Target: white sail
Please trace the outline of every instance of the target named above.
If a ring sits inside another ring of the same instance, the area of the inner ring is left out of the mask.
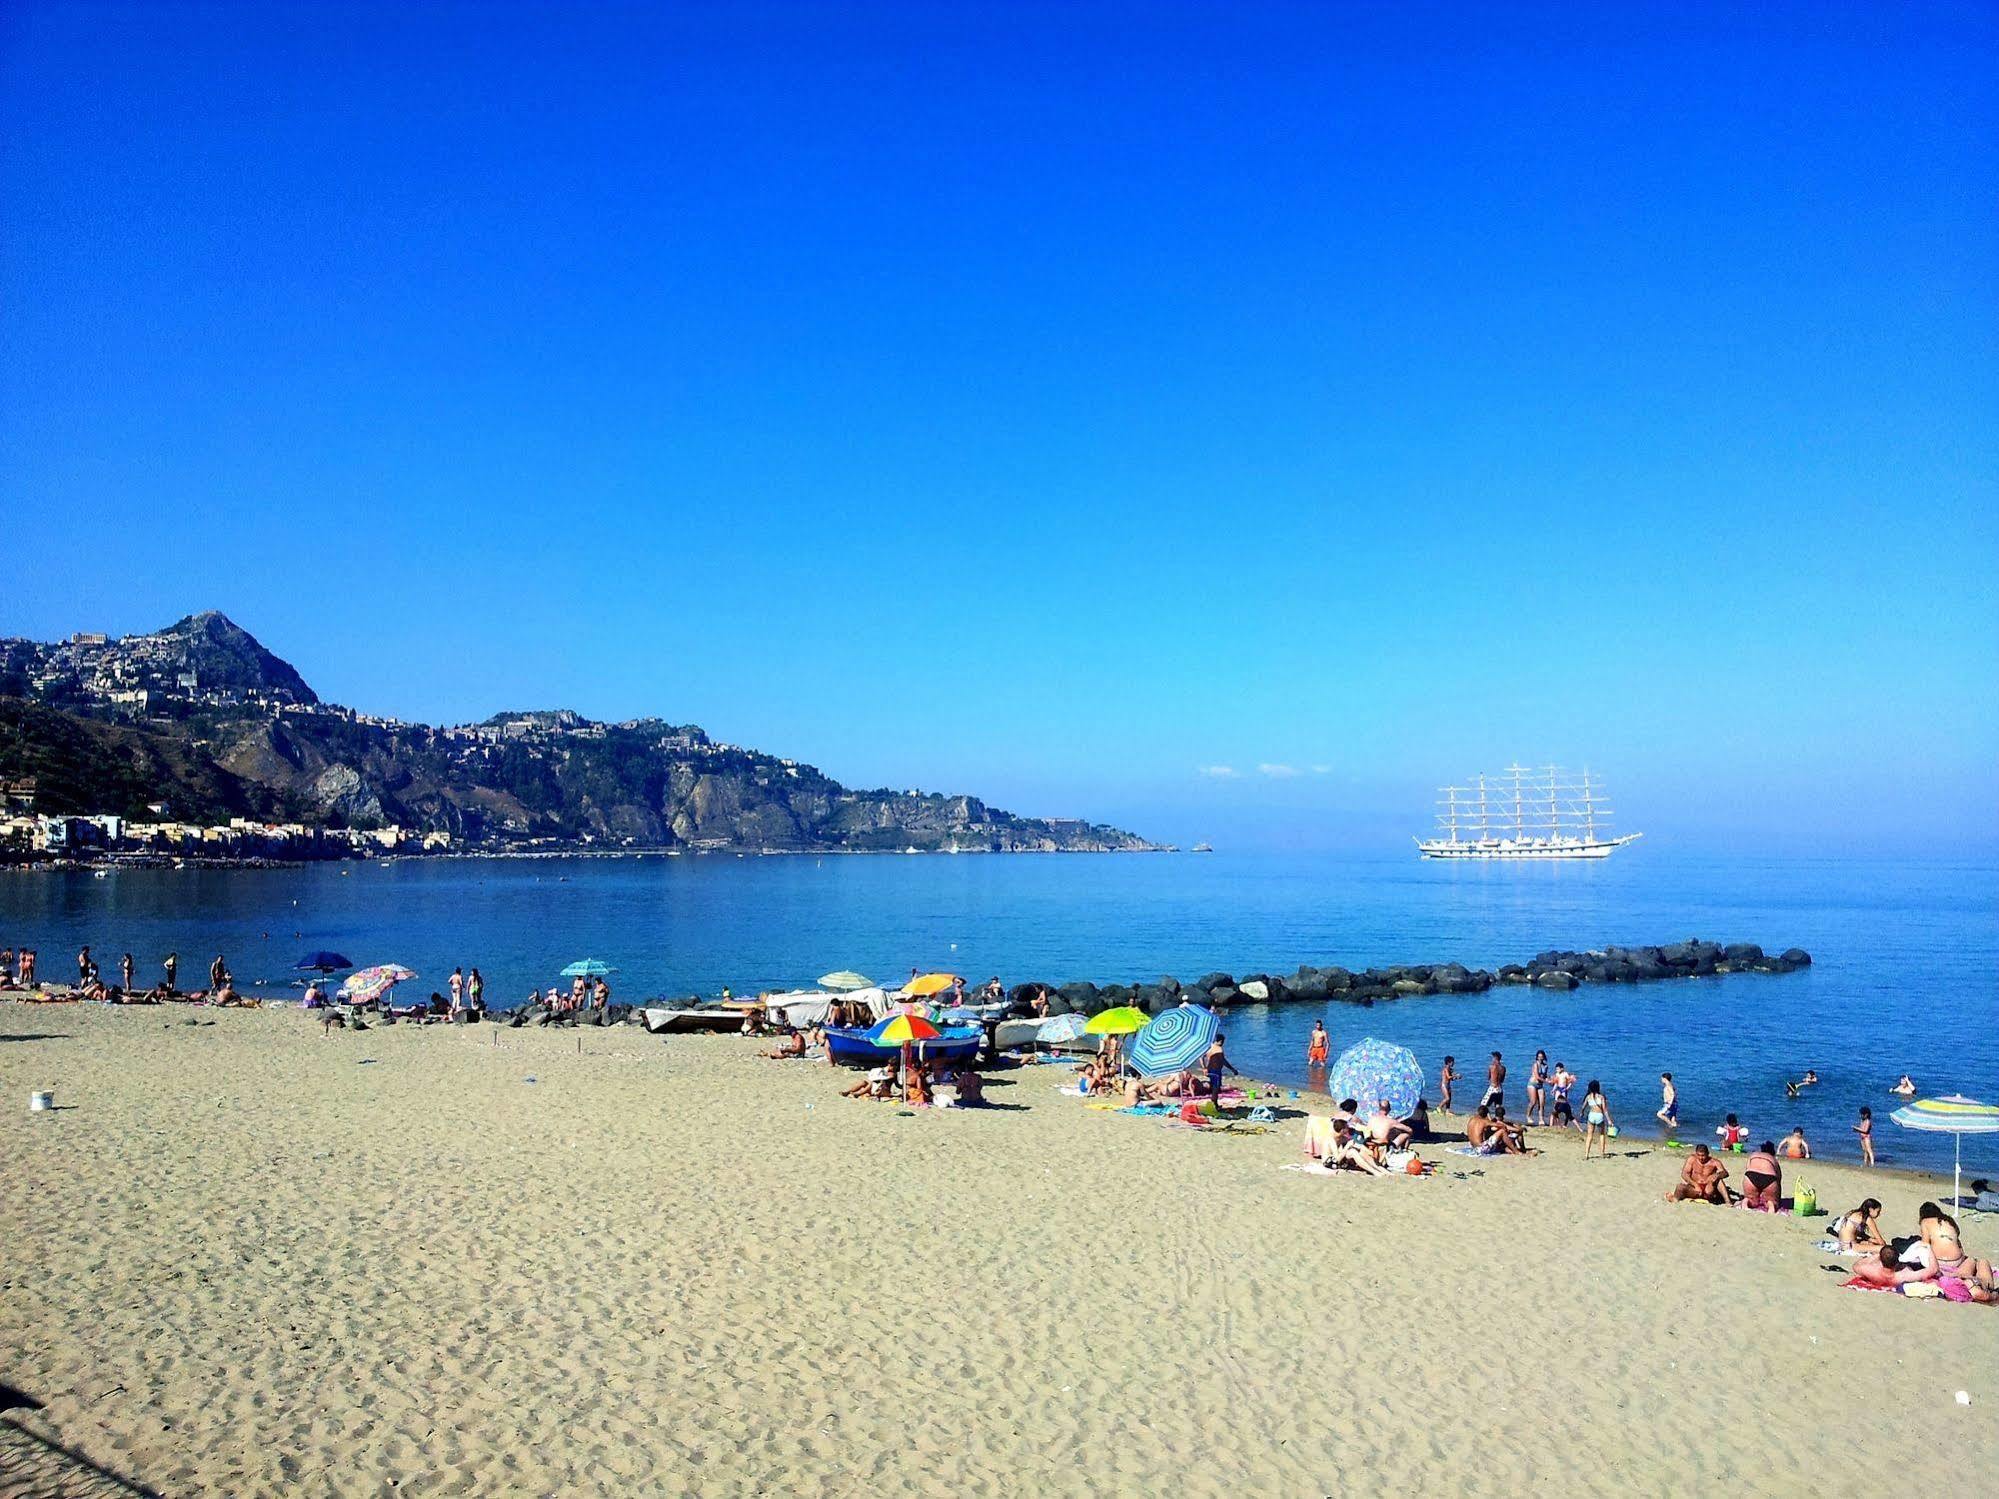
[[[1612,809],[1603,798],[1602,784],[1586,766],[1578,779],[1554,764],[1531,770],[1516,763],[1497,775],[1478,774],[1463,785],[1439,787],[1436,837],[1415,840],[1422,858],[1488,860],[1600,859],[1642,836],[1639,832],[1614,837],[1606,831]]]

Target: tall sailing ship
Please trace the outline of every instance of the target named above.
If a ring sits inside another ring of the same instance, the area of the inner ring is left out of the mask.
[[[1424,859],[1507,860],[1600,859],[1642,836],[1639,832],[1611,837],[1606,830],[1611,808],[1605,803],[1603,786],[1586,767],[1577,780],[1557,765],[1531,770],[1516,763],[1497,775],[1478,774],[1468,785],[1439,788],[1436,837],[1415,840]]]

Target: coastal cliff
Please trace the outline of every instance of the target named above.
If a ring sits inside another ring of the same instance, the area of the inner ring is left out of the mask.
[[[118,639],[82,634],[62,643],[0,640],[0,779],[17,811],[209,822],[248,817],[328,828],[398,828],[449,835],[454,847],[506,848],[562,846],[853,851],[1063,852],[1148,851],[1158,846],[1129,832],[1080,820],[1021,817],[969,796],[850,789],[813,766],[713,740],[702,728],[647,718],[601,724],[568,710],[514,711],[468,725],[436,727],[373,716],[321,701],[299,673],[226,617],[213,612],[191,616],[160,632]]]

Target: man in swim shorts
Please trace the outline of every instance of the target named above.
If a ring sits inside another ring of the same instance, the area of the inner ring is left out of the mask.
[[[1481,1098],[1481,1103],[1489,1109],[1493,1106],[1503,1103],[1504,1086],[1507,1073],[1500,1052],[1496,1050],[1491,1053],[1491,1058],[1488,1069],[1488,1086]]]
[[[1679,1183],[1664,1195],[1667,1201],[1699,1201],[1727,1205],[1729,1198],[1724,1183],[1728,1174],[1720,1162],[1713,1157],[1708,1146],[1703,1143],[1695,1146],[1683,1169]]]

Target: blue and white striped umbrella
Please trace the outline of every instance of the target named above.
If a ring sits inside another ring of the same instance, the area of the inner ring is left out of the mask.
[[[1166,1011],[1155,1018],[1133,1037],[1126,1051],[1127,1062],[1143,1077],[1161,1076],[1194,1067],[1203,1059],[1218,1031],[1218,1019],[1212,1010],[1195,1005],[1181,1005]]]
[[[1920,1131],[1951,1133],[1954,1139],[1953,1207],[1961,1194],[1961,1135],[1999,1133],[1999,1108],[1959,1095],[1949,1095],[1939,1098],[1918,1100],[1894,1110],[1889,1117],[1900,1126]]]
[[[1039,1044],[1052,1044],[1076,1040],[1085,1034],[1088,1017],[1079,1012],[1069,1012],[1062,1015],[1049,1017],[1038,1023],[1034,1039]]]
[[[1342,1052],[1328,1075],[1327,1091],[1334,1100],[1354,1099],[1362,1116],[1372,1114],[1378,1102],[1385,1100],[1393,1117],[1408,1118],[1422,1097],[1426,1079],[1413,1051],[1368,1037]]]

